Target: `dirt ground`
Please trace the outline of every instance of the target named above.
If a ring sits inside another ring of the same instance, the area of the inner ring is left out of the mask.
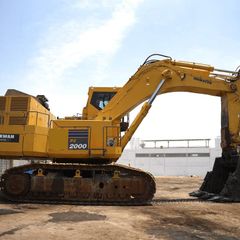
[[[151,206],[124,207],[118,206],[85,206],[67,205],[11,204],[7,203],[0,199],[0,240],[7,239],[7,240],[36,239],[40,240],[73,239],[82,239],[86,240],[95,239],[101,240],[122,239],[136,240],[137,239],[174,239],[185,240],[192,239],[197,240],[202,239],[235,240],[240,239],[240,203],[226,204],[203,202],[181,202],[177,200],[188,199],[188,192],[198,189],[202,179],[195,177],[157,177],[157,191],[155,198],[157,202]],[[169,202],[165,200],[174,200]]]

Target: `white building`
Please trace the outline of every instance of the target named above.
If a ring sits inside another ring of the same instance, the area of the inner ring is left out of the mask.
[[[191,139],[169,140],[144,140],[134,139],[129,143],[130,148],[126,148],[118,162],[119,163],[142,169],[151,173],[156,176],[191,176],[189,175],[205,176],[206,172],[211,170],[215,160],[215,158],[221,156],[220,140],[218,137],[215,141],[215,148],[210,148],[209,143],[210,139]],[[0,160],[0,175],[7,169],[10,167],[28,163],[28,161],[20,160]]]
[[[130,144],[130,149],[125,149],[121,157],[118,162],[119,163],[142,169],[151,173],[156,176],[191,176],[189,175],[205,176],[206,172],[212,170],[213,165],[216,157],[221,156],[220,140],[218,137],[215,141],[215,148],[210,148],[209,143],[210,139],[191,139],[169,140],[145,140],[133,139]]]
[[[13,167],[13,160],[6,160],[0,159],[0,176],[3,174],[6,169]]]
[[[0,177],[4,172],[5,170],[15,166],[17,166],[29,163],[29,161],[25,160],[16,160],[4,159],[0,159]]]

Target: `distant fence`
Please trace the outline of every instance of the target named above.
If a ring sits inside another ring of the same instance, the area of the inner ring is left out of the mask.
[[[203,148],[209,148],[209,143],[210,139],[165,139],[163,140],[141,140],[140,147],[143,148],[184,148],[189,148],[194,147],[194,148],[198,147]]]

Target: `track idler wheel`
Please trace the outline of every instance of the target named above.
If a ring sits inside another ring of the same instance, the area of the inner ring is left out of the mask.
[[[3,183],[3,192],[7,195],[18,197],[19,197],[23,196],[27,194],[30,188],[30,178],[28,174],[11,174],[9,175],[4,175],[2,179]]]

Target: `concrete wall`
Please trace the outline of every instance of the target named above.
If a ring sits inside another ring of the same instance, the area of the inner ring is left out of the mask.
[[[29,163],[29,161],[25,160],[4,160],[0,159],[0,177],[4,172],[5,170],[10,168],[13,167],[18,166]]]
[[[127,165],[134,167],[140,168],[151,173],[156,176],[191,176],[189,175],[205,176],[207,171],[210,171],[212,168],[216,157],[221,156],[221,150],[218,145],[214,148],[210,148],[209,146],[197,147],[181,147],[159,148],[141,148],[135,145],[135,143],[139,141],[134,140],[134,144],[131,145],[131,149],[125,149],[121,157],[118,162],[119,163]]]
[[[13,160],[4,160],[0,159],[0,177],[4,172],[5,170],[12,167],[13,165]]]

